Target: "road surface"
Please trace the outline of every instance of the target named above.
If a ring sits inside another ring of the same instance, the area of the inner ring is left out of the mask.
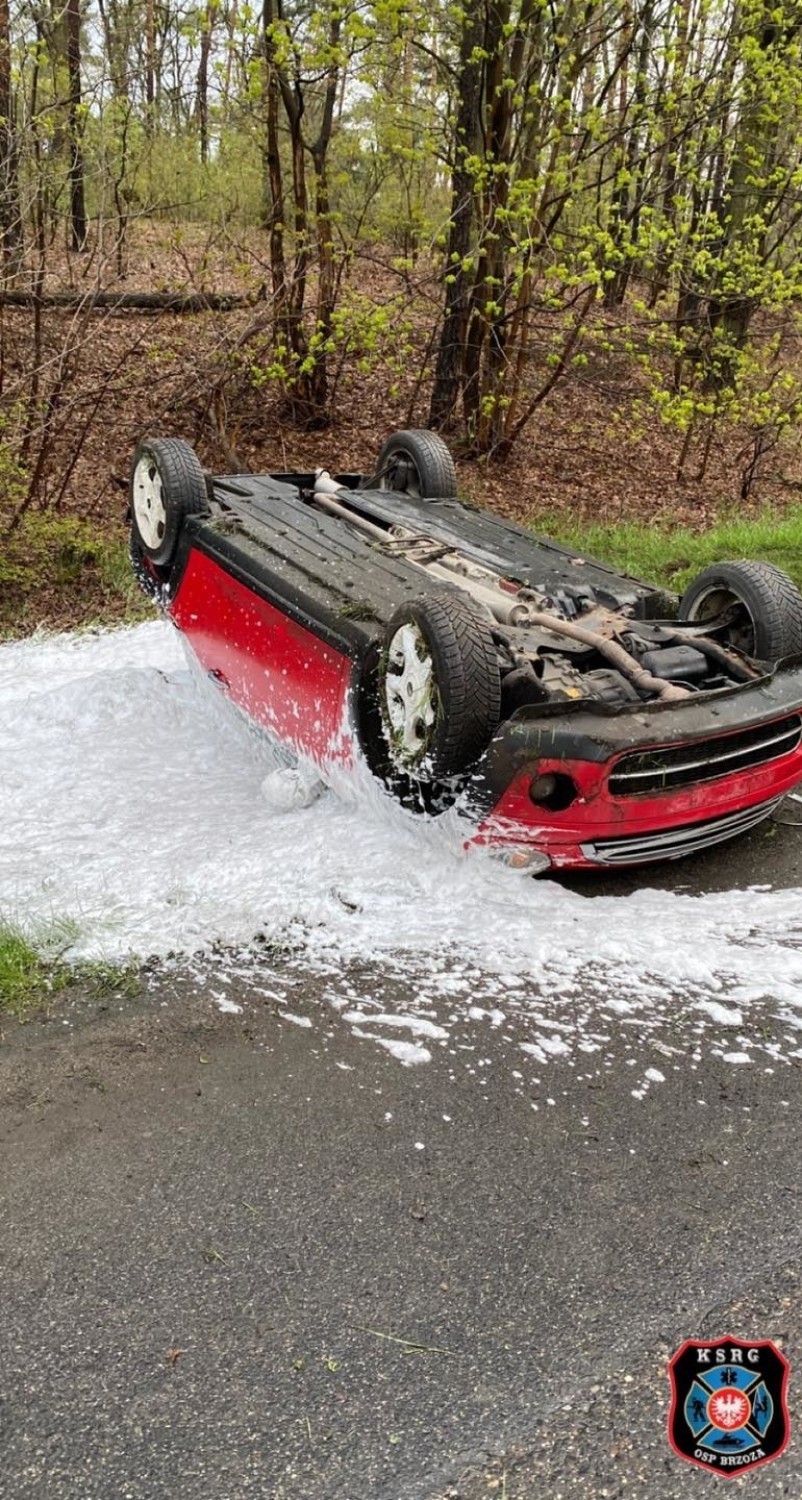
[[[212,982],[182,973],[147,972],[135,996],[78,997],[24,1028],[6,1027],[0,1052],[0,1285],[0,1492],[10,1500],[142,1500],[265,1497],[275,1500],[464,1500],[648,1496],[652,1500],[696,1496],[706,1481],[667,1448],[665,1359],[683,1338],[731,1333],[780,1339],[792,1363],[792,1398],[802,1343],[799,1061],[771,1060],[772,1038],[787,1052],[793,1039],[767,1003],[761,1029],[768,1050],[741,1067],[725,1061],[681,1011],[657,1033],[623,1023],[600,1051],[567,1050],[542,1063],[521,1049],[520,1033],[483,1011],[427,1041],[431,1062],[411,1067],[344,1021],[332,999],[381,996],[385,1012],[410,1010],[409,982],[366,965],[315,975],[272,953],[258,994],[251,975],[229,980],[221,1014]],[[802,1464],[797,1447],[750,1479],[756,1496],[799,1496]],[[798,843],[786,841],[789,881],[798,865]]]

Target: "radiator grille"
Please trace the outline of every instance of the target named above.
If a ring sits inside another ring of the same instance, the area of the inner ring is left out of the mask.
[[[765,764],[791,752],[798,747],[802,738],[802,719],[797,712],[782,719],[721,736],[679,746],[632,752],[624,755],[614,766],[609,781],[610,793],[617,796],[652,794],[694,785]]]
[[[781,799],[776,797],[767,802],[717,818],[660,831],[596,841],[581,845],[582,852],[588,860],[604,865],[628,865],[674,859],[705,849],[725,840],[746,832],[770,815]]]

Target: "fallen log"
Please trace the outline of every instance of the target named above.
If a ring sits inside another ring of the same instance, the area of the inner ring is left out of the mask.
[[[255,294],[219,293],[185,293],[172,291],[156,292],[120,292],[100,290],[82,292],[61,290],[38,293],[32,290],[2,289],[0,293],[0,307],[39,307],[91,312],[96,309],[127,310],[181,314],[209,311],[226,312],[242,307],[251,306],[264,299],[264,288]]]

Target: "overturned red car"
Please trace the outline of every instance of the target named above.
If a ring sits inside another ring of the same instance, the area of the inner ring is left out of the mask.
[[[436,434],[412,429],[388,437],[371,475],[315,473],[209,475],[187,442],[146,438],[135,451],[131,477],[131,556],[139,580],[177,626],[202,666],[247,716],[320,767],[360,759],[401,802],[433,815],[453,806],[466,817],[466,843],[484,846],[520,869],[611,868],[677,858],[745,832],[764,819],[802,778],[802,595],[787,574],[765,562],[736,561],[708,566],[680,599],[459,501],[452,455]]]

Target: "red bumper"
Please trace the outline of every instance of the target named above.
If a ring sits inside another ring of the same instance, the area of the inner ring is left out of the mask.
[[[660,742],[659,735],[599,762],[562,755],[542,755],[521,762],[490,810],[481,821],[470,844],[493,848],[516,847],[538,849],[557,869],[623,866],[677,858],[747,831],[769,814],[780,798],[802,781],[802,734],[786,729],[795,716],[786,714],[760,723],[766,741],[784,737],[775,730],[779,724],[785,731],[785,750],[760,764],[715,775],[715,754],[723,750],[726,764],[727,746],[738,743],[744,727],[700,740]],[[622,765],[634,756],[645,761],[653,751],[656,760],[663,749],[676,758],[678,744],[688,751],[688,758],[711,756],[698,783],[661,791],[619,794],[615,789]],[[561,784],[576,789],[569,805],[559,810],[535,803],[529,793],[534,780],[551,773],[565,779]]]

